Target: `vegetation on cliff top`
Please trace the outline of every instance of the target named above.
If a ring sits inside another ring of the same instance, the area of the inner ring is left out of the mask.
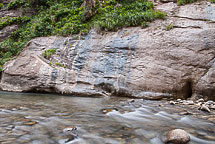
[[[177,4],[180,5],[182,5],[192,3],[198,1],[196,0],[177,0]]]
[[[197,0],[177,0],[177,4],[179,5],[183,5],[193,3],[199,1]],[[209,0],[212,4],[213,2],[214,4],[215,0]]]
[[[4,4],[2,3],[0,3],[0,11],[4,6]]]
[[[18,30],[12,32],[11,37],[5,40],[0,43],[0,71],[3,64],[18,54],[23,48],[26,43],[30,40],[36,37],[55,35],[59,35],[66,36],[74,34],[86,34],[91,28],[95,27],[100,30],[111,31],[115,31],[123,27],[138,26],[147,26],[147,23],[152,21],[155,19],[160,18],[165,19],[165,13],[158,11],[154,11],[153,7],[153,3],[145,0],[125,0],[121,1],[113,0],[96,1],[95,7],[93,7],[93,11],[97,11],[94,15],[86,20],[83,4],[83,0],[16,0],[10,2],[7,7],[8,10],[13,9],[22,8],[20,9],[35,8],[36,14],[31,17],[13,17],[15,18],[6,17],[0,18],[0,30],[9,25],[16,24],[20,26]]]

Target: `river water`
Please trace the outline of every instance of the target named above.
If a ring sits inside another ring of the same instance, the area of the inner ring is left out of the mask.
[[[25,94],[0,92],[0,144],[72,144],[163,144],[162,140],[166,132],[175,128],[180,128],[185,130],[190,134],[191,138],[190,144],[215,144],[215,122],[207,120],[191,115],[180,115],[179,112],[183,111],[183,108],[176,108],[173,106],[169,105],[164,101],[159,101],[133,100],[126,98],[113,97],[107,98],[72,97],[47,94]],[[73,130],[74,136],[70,135],[69,130]]]

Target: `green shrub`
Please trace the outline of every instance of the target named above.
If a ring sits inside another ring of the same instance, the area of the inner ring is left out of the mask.
[[[197,0],[178,0],[177,3],[179,5],[183,5],[193,3],[199,1]],[[213,2],[214,4],[215,0],[209,0],[212,4]]]
[[[9,16],[0,18],[0,30],[9,25],[16,24],[20,24],[25,23],[31,20],[29,19],[31,18],[24,16],[26,17],[7,17]]]
[[[177,3],[178,5],[182,5],[192,3],[198,1],[196,0],[178,0]]]
[[[43,52],[42,55],[44,58],[49,59],[56,53],[56,48],[52,49],[50,49]]]
[[[57,62],[55,64],[60,67],[64,67],[64,68],[66,67],[62,64]]]
[[[112,30],[114,31],[119,29],[120,28],[124,27],[137,26],[141,26],[142,24],[143,23],[150,22],[157,18],[165,19],[165,13],[158,11],[159,12],[155,12],[153,9],[153,4],[152,2],[148,2],[144,0],[130,1],[126,0],[128,1],[122,1],[120,5],[121,6],[116,7],[113,5],[108,6],[101,8],[98,9],[98,13],[93,19],[94,23],[99,26],[101,30]]]
[[[51,67],[53,65],[51,61],[48,63]]]
[[[174,25],[172,24],[170,24],[166,26],[166,30],[168,31],[174,28]]]
[[[11,1],[8,5],[7,7],[8,9],[9,10],[18,8],[25,4],[25,0],[14,0],[16,1]]]
[[[8,39],[7,39],[0,43],[0,66],[1,68],[3,64],[8,61],[12,59],[13,57],[14,56],[18,54],[19,54],[19,53],[22,49],[26,43],[26,41],[22,40],[24,41],[19,41],[17,42],[10,38]]]
[[[144,21],[141,23],[142,28],[144,28],[148,26],[148,23]]]
[[[4,4],[2,3],[0,3],[0,8],[1,10],[4,6]]]

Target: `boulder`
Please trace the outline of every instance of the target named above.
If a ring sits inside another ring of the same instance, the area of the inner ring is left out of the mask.
[[[17,58],[6,63],[0,79],[0,89],[7,91],[26,92],[50,92],[69,95],[98,96],[120,96],[144,98],[148,99],[177,98],[185,99],[188,98],[198,98],[204,96],[205,99],[215,100],[215,76],[214,72],[215,60],[215,45],[214,41],[215,33],[215,23],[210,22],[215,18],[214,5],[208,6],[207,2],[203,1],[201,2],[183,6],[178,6],[174,3],[166,3],[156,6],[155,9],[166,11],[168,15],[166,20],[157,20],[144,29],[137,27],[124,28],[116,32],[98,33],[92,30],[82,39],[77,40],[76,36],[64,37],[55,36],[47,37],[41,37],[31,40]],[[47,49],[56,49],[56,53],[49,59],[45,59],[42,55]],[[168,25],[173,25],[173,28],[167,31]]]
[[[180,144],[186,144],[190,141],[190,137],[188,133],[185,131],[181,129],[176,129],[169,131],[167,134],[166,138],[165,143]]]

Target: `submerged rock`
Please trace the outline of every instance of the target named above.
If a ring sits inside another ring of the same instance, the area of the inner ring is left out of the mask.
[[[75,127],[69,127],[64,129],[63,128],[63,133],[69,138],[68,142],[69,141],[73,140],[78,137],[77,130],[77,128]]]
[[[185,131],[181,129],[174,129],[176,130],[172,130],[168,132],[166,138],[165,143],[180,144],[186,144],[190,141],[190,137],[188,133]]]
[[[194,113],[187,111],[183,111],[185,112],[180,112],[180,115],[192,115]]]
[[[114,108],[106,108],[104,109],[103,109],[100,111],[104,114],[106,114],[113,111],[118,111],[118,109]]]

